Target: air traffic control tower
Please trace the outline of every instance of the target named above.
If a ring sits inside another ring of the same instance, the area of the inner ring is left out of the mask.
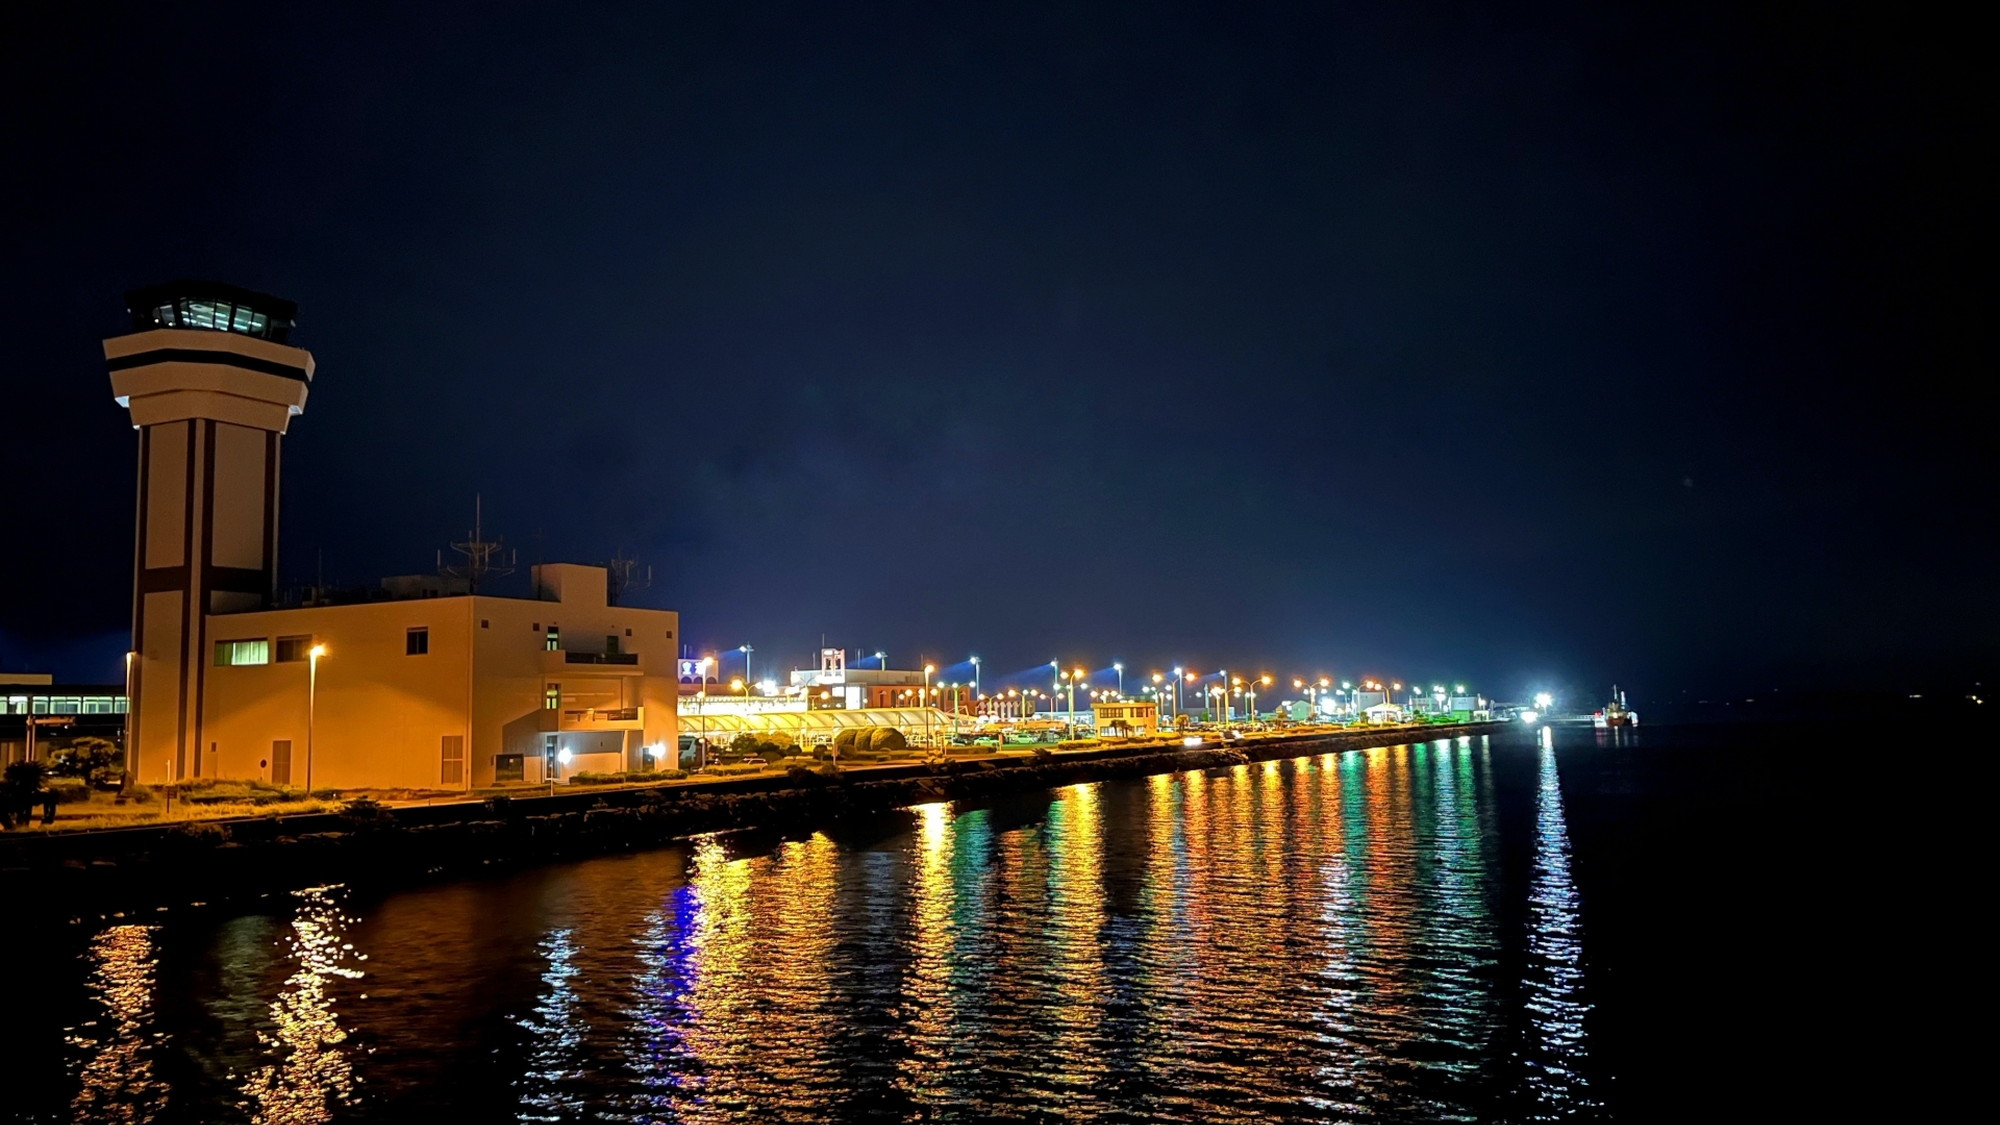
[[[288,343],[297,312],[294,302],[216,282],[175,282],[131,291],[125,296],[133,330],[103,341],[113,392],[139,434],[133,635],[131,762],[138,779],[151,785],[203,776],[201,698],[209,639],[207,615],[267,609],[274,599],[277,558],[280,439],[305,404],[315,367],[311,354]]]

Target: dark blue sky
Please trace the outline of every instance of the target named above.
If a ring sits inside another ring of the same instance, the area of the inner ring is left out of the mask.
[[[1597,692],[1614,679],[1654,691],[1979,676],[1994,658],[1991,342],[1972,273],[1991,185],[1975,171],[1981,92],[1961,30],[1888,11],[1798,19],[1767,8],[1239,4],[1075,10],[934,5],[412,5],[389,18],[347,5],[44,6],[3,42],[6,393],[0,663],[113,676],[129,611],[132,441],[97,352],[130,285],[210,276],[293,297],[321,374],[285,449],[283,571],[356,581],[426,569],[484,493],[488,529],[552,560],[635,554],[657,572],[640,602],[681,610],[690,641],[802,661],[819,639],[899,653],[984,654],[993,670],[1067,660],[1467,678],[1506,696],[1546,679]]]

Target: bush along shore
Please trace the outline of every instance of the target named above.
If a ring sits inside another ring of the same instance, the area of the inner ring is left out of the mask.
[[[704,833],[746,829],[802,830],[935,801],[970,800],[1116,778],[1232,766],[1254,761],[1433,740],[1490,731],[1500,724],[1484,723],[1249,740],[1215,748],[1114,747],[1073,755],[946,761],[885,777],[801,768],[751,784],[631,789],[393,810],[362,799],[335,814],[225,822],[194,822],[159,830],[0,838],[0,895],[20,908],[10,913],[52,921],[192,903],[216,903],[324,883],[393,883],[653,846]]]

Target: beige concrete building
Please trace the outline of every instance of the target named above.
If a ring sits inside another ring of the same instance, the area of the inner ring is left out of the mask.
[[[303,409],[316,368],[312,355],[288,343],[297,307],[279,298],[212,282],[176,282],[126,294],[134,331],[103,342],[115,398],[129,410],[139,441],[129,772],[146,785],[205,778],[253,778],[313,788],[408,787],[460,789],[509,781],[559,780],[580,771],[624,771],[668,761],[676,740],[676,613],[608,606],[605,569],[565,564],[535,568],[533,599],[455,594],[432,583],[385,584],[384,598],[353,604],[274,609],[281,437]]]
[[[213,647],[199,714],[203,777],[250,778],[313,788],[400,787],[462,789],[511,782],[565,781],[579,771],[618,772],[672,767],[677,747],[675,659],[678,616],[676,612],[607,606],[604,568],[558,563],[534,569],[538,599],[461,595],[216,615],[205,622]],[[140,754],[140,777],[149,783],[167,780],[165,765]]]
[[[1092,707],[1095,731],[1102,736],[1149,736],[1157,733],[1159,724],[1159,707],[1154,701],[1095,702]]]

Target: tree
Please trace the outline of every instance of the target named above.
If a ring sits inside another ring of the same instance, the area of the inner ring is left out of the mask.
[[[736,734],[729,744],[730,751],[740,756],[756,753],[759,740],[756,736],[747,732]]]
[[[88,785],[95,788],[105,787],[109,781],[122,767],[122,755],[116,745],[107,739],[90,736],[81,736],[73,739],[53,753],[48,771],[52,776],[81,778]]]

